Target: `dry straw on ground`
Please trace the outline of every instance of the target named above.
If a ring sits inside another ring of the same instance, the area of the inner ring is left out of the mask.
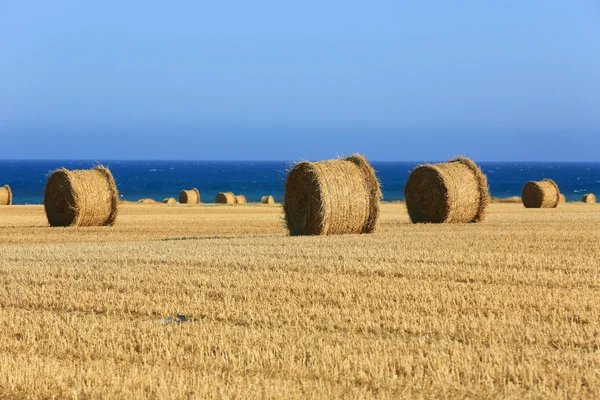
[[[76,170],[58,169],[51,174],[45,188],[44,204],[47,218],[50,226],[110,226],[114,224],[118,213],[118,191],[113,177],[110,171],[101,165],[89,170]]]
[[[191,190],[182,190],[179,196],[179,203],[184,204],[199,204],[200,202],[200,195],[199,191],[195,188]]]
[[[561,193],[560,195],[559,193],[559,204],[561,204],[566,203],[566,199],[565,195]]]
[[[9,186],[10,185],[6,185],[2,187],[0,187],[0,205],[11,205],[12,203],[12,192]]]
[[[138,203],[143,204],[154,204],[158,203],[154,200],[149,198],[146,198],[138,200]]]
[[[269,196],[271,195],[267,196],[262,196],[261,202],[262,204],[266,204],[273,205],[275,202],[273,196]]]
[[[587,193],[589,194],[585,194],[582,198],[582,201],[583,203],[592,204],[596,203],[596,196],[592,193]]]
[[[361,155],[356,154],[347,158],[314,162],[300,162],[289,172],[286,184],[284,205],[285,219],[290,235],[330,235],[335,234],[372,233],[377,226],[381,196],[380,185],[374,171],[366,159]]]
[[[461,223],[480,222],[484,220],[486,215],[486,208],[490,200],[486,177],[477,165],[469,159],[462,157],[458,157],[446,163],[434,164],[428,164],[417,167],[410,175],[405,188],[405,199],[408,212],[413,223]]]
[[[222,204],[236,204],[236,199],[235,195],[231,192],[221,192],[217,194],[215,199],[215,203]]]
[[[235,196],[235,203],[238,204],[246,204],[247,202],[247,201],[244,195],[240,194]]]
[[[526,208],[556,208],[560,201],[560,191],[556,183],[550,179],[545,179],[541,181],[530,181],[525,184],[522,191],[522,199],[523,203]]]
[[[172,198],[167,198],[163,199],[162,203],[169,204],[177,204],[177,200],[176,199],[171,197]]]

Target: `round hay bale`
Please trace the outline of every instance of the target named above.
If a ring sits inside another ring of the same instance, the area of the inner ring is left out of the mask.
[[[48,179],[45,189],[44,202],[45,210],[48,221],[51,226],[112,226],[116,221],[118,210],[118,191],[113,176],[107,168],[100,166],[87,170],[74,170],[60,169],[53,172]]]
[[[566,203],[566,199],[565,195],[561,193],[559,196],[559,204],[563,204]]]
[[[154,204],[158,203],[154,200],[149,198],[146,198],[138,200],[138,203],[145,204]]]
[[[405,187],[405,202],[412,223],[468,223],[481,222],[485,219],[487,206],[490,201],[490,197],[486,177],[478,166],[468,158],[459,157],[445,163],[421,165],[412,171]]]
[[[300,162],[289,172],[285,186],[284,209],[285,219],[290,235],[320,235],[370,233],[374,231],[378,221],[381,196],[380,186],[374,170],[362,155],[355,154],[347,158],[314,162]]]
[[[560,199],[560,191],[556,183],[553,180],[547,179],[540,181],[530,181],[525,184],[522,191],[522,199],[523,203],[526,208],[555,208],[558,206]]]
[[[199,204],[200,202],[200,195],[199,191],[195,188],[191,190],[182,190],[179,196],[179,203],[184,204]]]
[[[588,204],[592,204],[596,203],[596,196],[592,193],[587,193],[589,194],[585,194],[582,198],[582,202]]]
[[[221,192],[217,194],[215,199],[215,203],[222,204],[236,204],[236,196],[231,192]]]
[[[262,204],[266,204],[273,205],[275,202],[273,196],[269,196],[271,195],[267,196],[262,196],[261,202]]]
[[[176,199],[171,197],[172,198],[167,198],[163,199],[162,203],[169,204],[177,204],[177,200]]]
[[[4,185],[6,186],[0,187],[0,205],[11,205],[12,203],[13,198],[11,189],[8,185]]]
[[[247,203],[246,199],[244,195],[240,194],[240,195],[235,196],[235,204],[241,204],[239,205],[245,204]]]

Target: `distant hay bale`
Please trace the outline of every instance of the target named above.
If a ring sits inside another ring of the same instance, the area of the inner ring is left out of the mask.
[[[163,199],[162,203],[169,204],[177,204],[177,200],[176,199],[171,197],[172,198],[167,198]]]
[[[519,196],[513,196],[509,197],[502,198],[492,197],[491,199],[491,203],[519,203],[519,205],[522,201],[521,197]]]
[[[146,198],[138,200],[138,203],[145,204],[154,204],[158,203],[154,200],[149,198]]]
[[[245,204],[247,203],[246,199],[244,195],[240,194],[240,195],[235,196],[235,204],[241,204],[239,205]]]
[[[112,174],[106,167],[98,166],[89,170],[76,170],[58,169],[51,174],[45,187],[44,202],[45,210],[48,221],[51,226],[112,226],[116,221],[118,210],[118,191]]]
[[[236,204],[236,196],[231,192],[221,192],[217,194],[215,199],[215,203],[222,204]]]
[[[12,203],[13,198],[11,189],[8,185],[4,185],[6,186],[0,187],[0,205],[11,205]]]
[[[182,190],[179,196],[179,203],[184,204],[199,204],[200,202],[200,195],[199,191],[195,188],[191,190]]]
[[[490,201],[490,196],[486,177],[478,166],[468,158],[459,157],[445,163],[421,165],[412,171],[405,187],[405,202],[412,223],[470,223],[481,222],[485,219],[487,206]]]
[[[592,193],[588,193],[590,194],[586,194],[582,197],[582,201],[583,203],[592,204],[596,203],[596,196]]]
[[[378,222],[381,194],[379,182],[372,167],[362,155],[355,154],[344,159],[329,160],[316,162],[300,162],[289,172],[285,186],[284,212],[286,222],[290,235],[322,235],[364,233],[370,233],[374,231]]]
[[[522,191],[522,199],[523,203],[526,208],[555,208],[558,206],[560,199],[560,191],[556,183],[550,179],[545,179],[541,181],[530,181],[525,184]]]
[[[566,199],[565,195],[561,193],[559,196],[559,204],[566,203]]]
[[[262,204],[266,204],[273,205],[275,202],[273,196],[269,196],[271,195],[267,196],[262,196],[261,202]]]

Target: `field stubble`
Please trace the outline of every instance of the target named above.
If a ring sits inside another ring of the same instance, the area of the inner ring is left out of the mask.
[[[600,205],[570,204],[547,210],[525,209],[519,204],[492,204],[484,224],[411,225],[403,204],[382,204],[381,224],[376,234],[320,237],[287,237],[280,206],[155,206],[123,204],[115,227],[81,228],[48,228],[41,206],[0,206],[0,397],[122,398],[283,397],[479,397],[600,398]],[[194,318],[194,323],[163,325],[156,321],[176,312]]]

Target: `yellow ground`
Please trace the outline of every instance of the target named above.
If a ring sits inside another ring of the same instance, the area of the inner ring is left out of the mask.
[[[492,204],[485,224],[445,225],[411,225],[402,204],[384,204],[379,231],[375,234],[328,237],[286,237],[280,206],[178,206],[124,204],[114,228],[48,228],[41,206],[0,207],[0,398],[39,397],[79,398],[100,397],[112,398],[297,397],[407,397],[600,398],[600,205],[567,204],[555,210],[527,210],[518,204]],[[193,323],[163,325],[158,320],[179,313],[195,319]]]

